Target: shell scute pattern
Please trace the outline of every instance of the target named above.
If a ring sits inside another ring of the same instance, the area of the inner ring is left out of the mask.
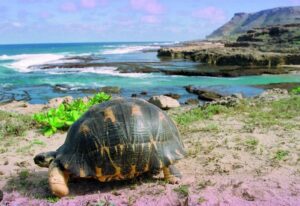
[[[106,181],[131,178],[145,172],[157,173],[162,167],[167,166],[182,158],[184,154],[183,146],[177,128],[169,117],[162,111],[155,106],[141,100],[135,99],[126,100],[124,99],[118,99],[94,106],[75,123],[73,124],[68,133],[65,143],[57,150],[58,154],[56,159],[64,170],[66,170],[76,176],[95,177],[102,181]]]

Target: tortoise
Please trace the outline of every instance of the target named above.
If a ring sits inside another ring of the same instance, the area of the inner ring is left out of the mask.
[[[177,128],[164,111],[144,100],[136,98],[126,99],[121,98],[98,104],[93,106],[80,118],[70,127],[64,144],[55,151],[40,153],[34,157],[34,162],[41,167],[45,167],[49,168],[48,179],[50,188],[53,194],[59,197],[68,196],[69,190],[67,185],[70,176],[85,178],[94,178],[102,182],[106,182],[118,180],[131,179],[145,173],[152,174],[158,174],[162,170],[164,175],[164,179],[172,183],[176,183],[181,176],[180,172],[174,167],[173,163],[178,160],[183,158],[185,154],[184,147]]]

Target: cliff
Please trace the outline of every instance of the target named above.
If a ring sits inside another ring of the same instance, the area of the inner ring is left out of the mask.
[[[265,10],[253,13],[236,13],[232,19],[228,22],[216,30],[211,34],[206,37],[209,39],[236,39],[236,36],[249,30],[257,28],[282,25],[287,24],[291,24],[300,23],[300,6],[296,6],[294,7],[282,7],[270,9]]]

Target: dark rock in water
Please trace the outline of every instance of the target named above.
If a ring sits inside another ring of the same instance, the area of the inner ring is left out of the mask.
[[[4,92],[0,91],[0,103],[3,104],[9,103],[13,101],[30,101],[31,99],[31,98],[28,92],[26,91],[24,91],[16,93],[8,92]]]
[[[53,88],[54,91],[57,92],[66,92],[72,89],[72,87],[68,85],[64,84],[56,84]]]
[[[110,86],[105,86],[107,87],[102,87],[100,90],[100,92],[104,92],[110,94],[119,94],[121,90],[120,87]]]
[[[188,99],[185,103],[185,104],[190,105],[195,105],[199,104],[199,100],[197,99],[192,98]]]
[[[168,94],[164,94],[164,96],[168,96],[174,99],[178,99],[177,100],[181,97],[179,94],[171,93],[166,93]]]
[[[141,64],[129,63],[123,63],[123,64],[116,66],[118,67],[117,70],[118,71],[121,73],[150,73],[159,72],[159,69],[153,68],[142,63]]]
[[[148,93],[145,91],[143,91],[139,94],[143,95],[147,95]]]
[[[295,88],[298,87],[300,87],[300,82],[296,83],[297,82],[291,82],[289,83],[273,83],[265,85],[256,85],[255,87],[266,89],[275,89],[273,88],[285,89],[289,91],[290,91]]]
[[[74,60],[79,62],[83,62],[85,63],[95,61],[102,60],[105,58],[94,55],[86,55],[84,56],[74,56],[66,57],[62,60]]]
[[[223,95],[219,94],[219,93],[208,90],[203,89],[195,88],[194,87],[189,85],[185,87],[186,91],[190,92],[188,93],[196,94],[200,100],[209,101],[214,101],[219,99],[223,97]]]
[[[249,76],[267,74],[285,74],[289,73],[294,70],[296,69],[292,68],[278,68],[274,69],[262,68],[255,67],[257,68],[237,67],[222,67],[214,68],[210,67],[212,68],[197,70],[161,70],[161,72],[167,75],[172,75],[193,76],[201,76],[222,77],[230,77]]]
[[[134,93],[134,94],[131,95],[131,97],[137,97],[138,95]]]

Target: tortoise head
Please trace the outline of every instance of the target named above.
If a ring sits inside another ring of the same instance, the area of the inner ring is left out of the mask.
[[[36,164],[41,167],[45,167],[48,168],[50,164],[56,157],[57,152],[55,151],[50,151],[52,152],[41,153],[35,156],[34,159],[35,164]]]

